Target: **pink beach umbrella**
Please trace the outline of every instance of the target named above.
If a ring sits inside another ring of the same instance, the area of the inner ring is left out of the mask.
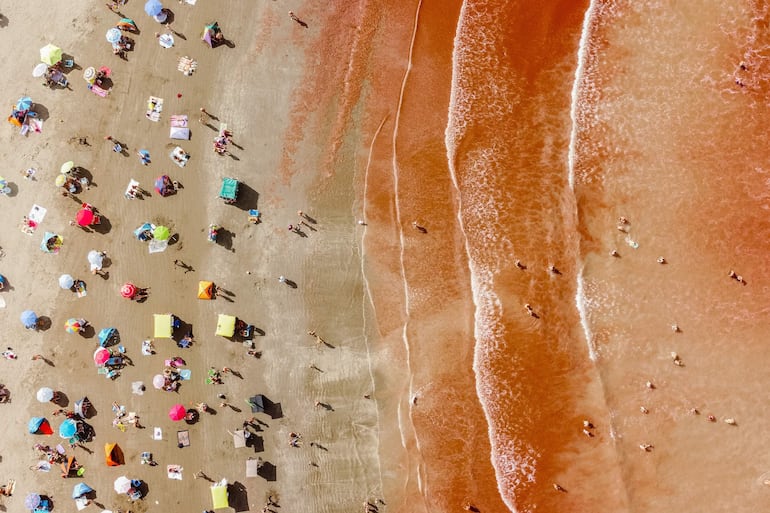
[[[183,420],[186,414],[186,411],[184,406],[180,404],[173,405],[169,413],[169,418],[173,421],[178,421]]]
[[[123,298],[133,299],[137,292],[137,288],[134,284],[130,283],[125,283],[121,288],[121,294]]]
[[[83,227],[91,225],[93,222],[95,217],[93,211],[89,209],[83,208],[76,214],[76,221],[78,225]]]
[[[152,381],[154,388],[158,389],[162,389],[165,385],[165,378],[163,375],[159,374],[155,375]]]
[[[95,352],[93,356],[94,362],[97,366],[101,366],[105,364],[110,358],[111,354],[109,350],[103,347],[98,347]]]

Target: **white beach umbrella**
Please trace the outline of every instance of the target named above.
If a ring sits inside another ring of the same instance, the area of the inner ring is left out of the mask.
[[[88,253],[87,258],[88,262],[91,264],[91,270],[101,270],[103,263],[103,257],[101,253],[95,250],[92,250]]]
[[[60,276],[59,280],[59,284],[62,289],[71,289],[74,285],[74,279],[71,275],[67,274],[64,274]]]
[[[54,396],[54,392],[51,388],[47,387],[43,387],[38,390],[36,396],[38,401],[42,403],[48,402],[52,400]]]
[[[39,63],[33,69],[32,76],[36,78],[42,77],[46,72],[48,69],[48,65],[44,63]]]
[[[131,480],[124,476],[119,476],[114,482],[114,488],[116,492],[120,494],[127,493],[131,488]]]

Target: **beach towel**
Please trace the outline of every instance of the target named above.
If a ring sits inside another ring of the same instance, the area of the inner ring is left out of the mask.
[[[172,151],[169,155],[173,162],[177,164],[180,167],[185,167],[186,164],[190,157],[181,147],[177,146]]]
[[[188,115],[172,115],[170,118],[170,126],[175,127],[188,127]]]
[[[106,90],[95,84],[93,84],[88,86],[88,89],[95,94],[99,96],[104,98],[105,97],[110,93],[110,90]]]
[[[256,459],[250,458],[246,460],[246,478],[253,477],[258,477],[258,472],[260,467],[262,463],[261,459]]]
[[[24,132],[24,136],[30,130],[37,133],[41,133],[43,125],[43,120],[38,118],[29,118],[28,116],[25,126],[29,127],[27,131]]]
[[[150,96],[147,102],[147,106],[146,117],[152,121],[157,122],[159,121],[163,106],[163,99],[152,96]]]
[[[87,497],[83,496],[76,499],[75,498],[75,503],[78,511],[85,509],[90,503],[89,499]]]
[[[196,5],[197,0],[185,0],[187,4],[192,5]]]
[[[190,140],[190,129],[185,127],[170,126],[169,138],[173,139],[182,140]]]
[[[78,299],[87,296],[87,294],[86,285],[84,281],[79,280],[75,283],[75,288]]]
[[[154,427],[153,434],[153,440],[162,440],[163,438],[162,432],[162,428],[158,427]]]
[[[162,48],[167,49],[173,47],[174,43],[174,39],[172,35],[168,34],[163,34],[158,37],[159,44]]]
[[[189,369],[184,369],[179,372],[180,378],[182,380],[190,380],[192,371]]]
[[[246,447],[246,439],[245,435],[244,430],[235,430],[232,434],[233,436],[234,448],[242,448]]]
[[[197,69],[197,61],[194,60],[188,57],[184,56],[179,58],[178,66],[178,70],[184,74],[184,75],[189,76]]]
[[[136,199],[139,185],[139,182],[134,179],[131,179],[125,191],[124,196],[128,199]]]
[[[190,445],[189,432],[188,430],[181,430],[176,433],[178,434],[177,435],[178,443],[180,447],[189,447]]]
[[[182,474],[183,468],[179,465],[167,465],[167,474],[169,479],[182,480],[183,478]]]
[[[28,225],[32,232],[41,224],[47,212],[47,209],[41,206],[34,204],[27,216],[28,220]]]

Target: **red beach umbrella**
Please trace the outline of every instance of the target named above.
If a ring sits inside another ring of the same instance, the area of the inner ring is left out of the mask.
[[[125,283],[121,288],[120,294],[125,298],[133,299],[137,292],[137,287],[130,283]]]
[[[169,418],[173,421],[178,421],[183,420],[186,414],[186,411],[184,406],[180,404],[173,405],[169,413]]]
[[[94,220],[94,214],[92,210],[86,209],[84,208],[77,212],[76,221],[79,226],[89,226]]]

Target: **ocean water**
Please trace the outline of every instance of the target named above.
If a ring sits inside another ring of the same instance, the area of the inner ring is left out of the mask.
[[[726,272],[741,263],[762,274],[760,256],[767,246],[767,37],[768,6],[750,2],[539,2],[464,1],[455,38],[452,95],[446,138],[448,161],[458,197],[458,218],[465,236],[475,306],[477,392],[488,420],[492,456],[501,496],[512,511],[689,511],[729,506],[735,496],[756,498],[760,463],[748,461],[746,473],[732,469],[735,479],[720,479],[722,494],[709,487],[727,455],[710,448],[711,437],[703,434],[702,404],[733,399],[735,409],[750,408],[751,395],[732,382],[704,383],[703,374],[719,374],[719,342],[732,334],[726,326],[749,322],[765,310],[740,302],[765,287],[758,279],[753,293],[737,287],[744,297],[724,299],[722,288],[736,292]],[[675,372],[670,354],[698,349],[692,372]],[[748,367],[758,348],[749,342],[728,354]],[[592,439],[582,433],[582,418],[595,424]],[[657,397],[644,385],[647,379],[659,384]],[[686,324],[676,338],[672,339],[672,324]],[[751,438],[735,432],[735,446]],[[700,483],[679,491],[679,481]],[[751,511],[752,506],[732,506],[733,511]],[[651,452],[640,451],[639,444],[653,444]]]

